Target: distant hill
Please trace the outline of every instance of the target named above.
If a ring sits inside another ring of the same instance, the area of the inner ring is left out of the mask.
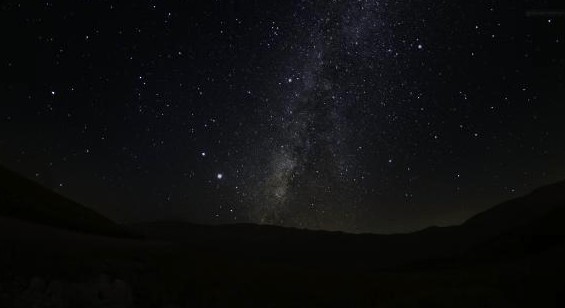
[[[89,209],[4,168],[0,168],[0,215],[69,230],[120,237],[142,236],[148,239],[174,243],[199,250],[232,254],[243,260],[266,259],[300,263],[333,264],[347,264],[371,268],[384,268],[417,264],[445,263],[445,259],[460,262],[470,262],[503,258],[517,258],[565,243],[565,181],[539,188],[529,194],[500,204],[469,219],[461,225],[450,227],[432,227],[415,233],[386,235],[368,234],[349,234],[341,232],[317,231],[266,225],[244,224],[209,226],[177,221],[160,221],[134,224],[125,226],[119,225]]]
[[[542,219],[553,212],[565,208],[565,180],[557,183],[543,186],[524,196],[504,202],[490,209],[476,215],[467,220],[462,226],[466,227],[480,228],[492,232],[502,232],[527,225],[537,220]]]
[[[92,210],[62,196],[12,171],[0,166],[0,215],[36,223],[48,225],[81,232],[113,236],[126,237],[130,237],[131,233],[124,228]]]
[[[509,255],[522,255],[530,253],[536,253],[553,246],[565,243],[565,180],[557,183],[541,187],[524,196],[504,202],[467,220],[463,225],[457,227],[465,240],[476,243],[475,253],[494,255],[505,258]]]
[[[0,307],[53,307],[56,299],[60,307],[180,307],[342,307],[563,307],[565,264],[565,182],[545,186],[527,195],[505,202],[471,218],[460,226],[431,228],[408,234],[384,235],[318,231],[263,225],[245,224],[212,226],[166,221],[120,226],[86,208],[5,169],[0,170]],[[126,229],[145,236],[137,239],[111,237],[129,235]]]
[[[565,243],[565,181],[535,189],[532,193],[500,204],[469,219],[461,225],[450,227],[434,227],[408,234],[379,235],[373,234],[350,234],[339,232],[315,231],[264,225],[245,224],[210,226],[174,221],[149,222],[131,225],[131,229],[150,238],[200,246],[206,249],[236,252],[243,258],[253,257],[291,260],[296,258],[298,263],[310,259],[318,263],[322,261],[347,263],[354,259],[356,265],[373,268],[382,268],[411,264],[427,264],[455,260],[459,262],[473,262],[479,260],[492,260],[502,258],[516,258],[560,244]],[[299,257],[294,252],[300,252]]]

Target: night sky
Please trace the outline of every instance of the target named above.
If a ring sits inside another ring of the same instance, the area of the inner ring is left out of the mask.
[[[565,12],[557,1],[393,1],[389,0],[329,1],[205,1],[2,1],[0,17],[0,163],[120,222],[170,219],[209,224],[247,222],[354,232],[405,232],[433,225],[453,225],[503,200],[523,195],[533,188],[565,178]]]

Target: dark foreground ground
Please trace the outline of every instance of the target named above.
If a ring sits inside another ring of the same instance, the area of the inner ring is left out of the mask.
[[[103,217],[8,172],[0,170],[0,297],[0,307],[565,307],[565,182],[543,187],[526,196],[502,204],[474,217],[461,226],[445,228],[433,228],[406,235],[356,235],[252,225],[202,226],[178,222],[159,222],[125,226],[113,225]],[[37,210],[39,204],[52,204],[53,211]],[[78,219],[86,219],[84,224],[73,224]]]

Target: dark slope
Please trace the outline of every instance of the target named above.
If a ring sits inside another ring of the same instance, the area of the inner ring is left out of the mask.
[[[505,202],[471,218],[462,225],[458,227],[466,239],[473,244],[474,254],[494,256],[498,258],[504,258],[514,255],[518,256],[541,252],[554,246],[565,243],[565,181],[537,188],[530,194]]]
[[[541,187],[526,195],[503,203],[476,215],[467,220],[463,225],[465,227],[479,228],[485,231],[492,232],[502,232],[527,225],[539,219],[542,219],[553,211],[565,208],[565,181]]]
[[[36,223],[54,226],[60,228],[89,233],[113,236],[132,236],[124,227],[117,224],[92,210],[85,207],[54,192],[5,168],[0,166],[0,216],[6,216]]]
[[[528,194],[502,203],[472,217],[461,225],[441,228],[434,227],[409,235],[419,238],[429,250],[435,251],[428,256],[445,264],[448,260],[459,263],[463,262],[467,263],[516,259],[530,256],[565,244],[565,180],[557,183],[544,186],[537,189]]]
[[[526,196],[506,202],[470,219],[461,226],[427,229],[416,233],[396,235],[350,234],[338,232],[315,231],[251,224],[207,226],[176,222],[157,222],[134,225],[130,228],[148,236],[141,240],[119,239],[74,232],[0,216],[0,273],[0,307],[52,307],[53,299],[64,303],[60,307],[204,307],[524,307],[562,307],[565,303],[559,298],[565,288],[562,278],[565,274],[565,247],[563,232],[565,213],[563,182],[539,189]],[[16,212],[18,217],[47,224],[45,217],[51,217],[50,224],[72,229],[67,223],[76,212],[75,204],[55,194],[16,176],[15,183],[5,184],[14,174],[2,175],[2,200],[11,195],[11,210]],[[105,276],[115,278],[114,284],[127,287],[128,291],[110,301],[103,293],[109,289]],[[34,208],[50,197],[57,201],[50,211]],[[33,287],[42,279],[50,286],[38,291]],[[20,188],[20,193],[7,191],[6,187]],[[30,190],[35,198],[20,195]],[[2,201],[3,213],[10,208]],[[16,204],[24,204],[22,208],[12,209]],[[97,231],[99,223],[91,225]]]
[[[386,268],[402,266],[441,264],[495,260],[502,258],[518,258],[564,243],[565,235],[565,181],[537,189],[528,195],[505,202],[473,217],[460,226],[446,227],[435,227],[408,234],[386,235],[362,234],[357,235],[338,232],[317,231],[249,224],[209,226],[178,222],[153,222],[130,225],[133,230],[150,238],[197,246],[204,250],[220,251],[242,259],[250,258],[280,260],[287,262],[325,264],[346,264],[368,268]]]

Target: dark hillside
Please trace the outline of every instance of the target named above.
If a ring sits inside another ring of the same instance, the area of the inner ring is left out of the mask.
[[[0,167],[0,215],[51,226],[88,233],[101,234],[112,236],[123,236],[128,237],[132,235],[124,228],[92,210],[62,196],[38,184],[5,168]]]

